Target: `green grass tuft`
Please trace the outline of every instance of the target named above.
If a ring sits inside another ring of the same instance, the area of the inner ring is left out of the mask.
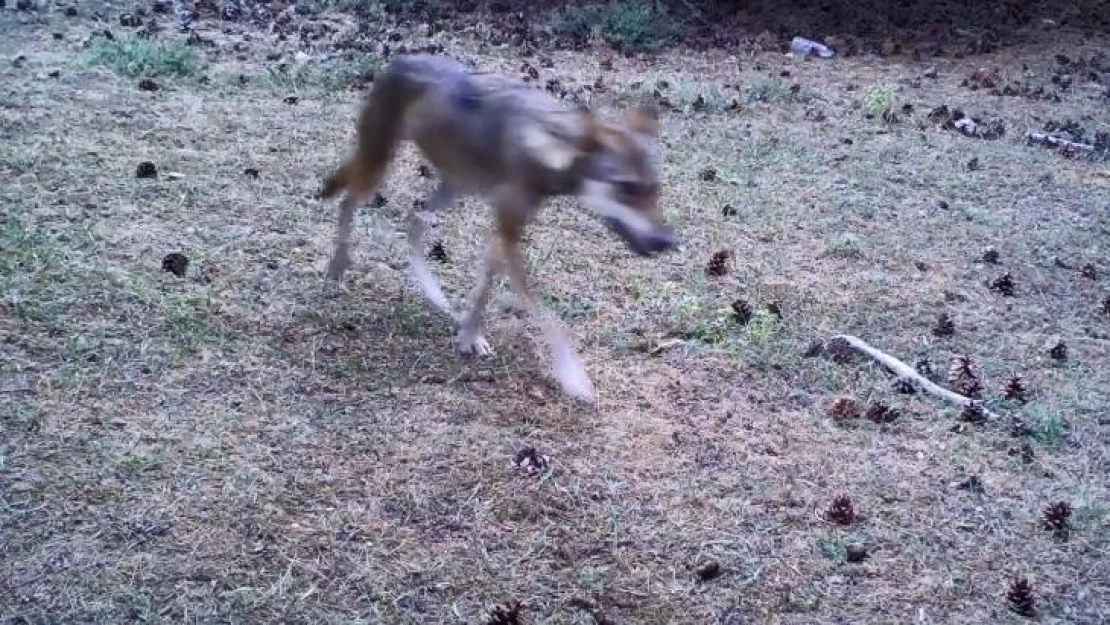
[[[187,77],[196,73],[201,65],[197,52],[180,40],[168,43],[135,37],[117,40],[98,40],[90,50],[87,57],[87,62],[92,65],[107,67],[122,75],[132,77],[140,76],[151,77]]]

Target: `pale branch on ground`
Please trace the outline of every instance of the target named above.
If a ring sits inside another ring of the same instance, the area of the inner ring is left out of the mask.
[[[972,404],[979,404],[988,418],[998,420],[999,416],[982,407],[982,402],[951,391],[940,386],[921,375],[915,369],[898,359],[870,345],[861,339],[851,335],[842,334],[833,337],[829,340],[842,340],[848,343],[855,350],[868,356],[902,379],[908,380],[916,384],[927,393],[962,407],[968,406]]]
[[[1049,134],[1041,133],[1031,132],[1026,134],[1026,140],[1029,145],[1034,145],[1056,149],[1066,156],[1091,158],[1097,156],[1097,146],[1090,144],[1075,142]]]

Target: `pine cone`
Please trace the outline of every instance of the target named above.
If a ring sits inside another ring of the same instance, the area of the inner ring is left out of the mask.
[[[514,459],[514,465],[528,473],[539,473],[547,469],[549,465],[549,457],[542,455],[533,447],[526,447],[518,452]]]
[[[1027,391],[1019,374],[1014,374],[1009,380],[1004,390],[1004,399],[1013,400],[1023,404],[1027,403]]]
[[[833,404],[829,412],[830,416],[837,421],[844,421],[857,418],[862,414],[862,409],[854,399],[846,397],[839,397]]]
[[[728,263],[732,254],[727,250],[720,250],[712,255],[707,267],[707,273],[711,276],[717,277],[726,275],[728,272]]]
[[[825,513],[826,520],[842,525],[849,525],[856,520],[856,515],[851,501],[849,497],[844,494],[833,499],[832,503]]]
[[[991,264],[996,264],[999,262],[1000,258],[999,252],[993,247],[987,247],[984,251],[982,258],[983,262]]]
[[[948,383],[953,387],[956,392],[972,399],[978,399],[981,397],[982,385],[972,367],[972,362],[969,356],[963,355],[954,359],[948,373]]]
[[[1068,356],[1066,344],[1062,341],[1060,341],[1049,350],[1050,357],[1057,361],[1066,361]]]
[[[990,289],[1004,296],[1011,297],[1015,295],[1015,286],[1011,274],[1007,272],[990,283]]]
[[[1032,445],[1029,441],[1025,441],[1019,446],[1013,447],[1008,451],[1008,455],[1020,457],[1024,464],[1031,464],[1035,458],[1035,452]]]
[[[882,402],[877,402],[867,409],[866,417],[873,422],[881,424],[885,424],[893,422],[900,416],[899,412]]]
[[[963,408],[959,416],[959,420],[965,422],[973,424],[981,424],[987,421],[987,416],[985,411],[979,402],[972,402]]]
[[[428,254],[428,258],[437,262],[445,263],[448,262],[448,256],[442,241],[437,239],[432,245]]]
[[[740,298],[732,302],[731,306],[733,314],[733,320],[740,325],[746,325],[752,318],[753,312],[749,304]]]
[[[1018,438],[1033,436],[1035,433],[1034,429],[1025,421],[1015,417],[1012,421],[1010,431],[1011,436]]]
[[[903,394],[915,394],[917,390],[913,382],[905,378],[896,378],[893,384],[893,389],[897,392]]]
[[[1070,518],[1072,513],[1072,509],[1069,503],[1065,501],[1060,501],[1048,507],[1043,513],[1043,525],[1044,529],[1052,531],[1057,537],[1066,540],[1070,532]]]
[[[1020,615],[1032,618],[1035,614],[1035,605],[1032,587],[1028,580],[1021,578],[1012,581],[1007,593],[1007,601],[1011,610]]]
[[[701,170],[699,176],[702,181],[708,182],[712,182],[717,180],[718,176],[717,172],[713,167],[708,167]]]
[[[1084,278],[1092,280],[1097,280],[1097,269],[1093,263],[1088,263],[1083,265],[1080,269],[1080,275]]]
[[[1110,296],[1106,296],[1103,300],[1101,305],[1100,312],[1104,315],[1110,315]]]
[[[838,337],[828,341],[825,346],[825,351],[833,361],[842,364],[851,362],[855,356],[855,352],[849,342],[843,338]]]
[[[949,315],[946,313],[941,313],[938,317],[937,322],[932,331],[933,334],[938,337],[950,336],[955,333],[955,326]]]
[[[915,364],[915,370],[923,377],[931,381],[934,381],[935,372],[931,363],[927,358],[920,358]]]
[[[485,625],[520,625],[520,613],[522,606],[520,602],[513,600],[506,605],[502,604],[497,605],[488,613],[485,621]]]

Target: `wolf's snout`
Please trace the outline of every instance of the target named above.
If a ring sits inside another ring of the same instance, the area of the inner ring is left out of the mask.
[[[650,234],[646,237],[645,246],[649,254],[660,253],[670,250],[677,245],[677,240],[675,236],[672,232],[665,230],[661,230]]]
[[[644,257],[649,257],[655,254],[664,252],[672,248],[677,244],[677,240],[673,233],[664,229],[658,229],[643,233],[631,229],[621,220],[613,218],[605,218],[606,225],[625,241],[628,246],[638,255]]]

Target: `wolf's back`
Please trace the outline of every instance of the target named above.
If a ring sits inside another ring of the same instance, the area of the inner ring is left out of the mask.
[[[320,193],[321,198],[327,199],[348,188],[365,188],[372,185],[391,159],[401,136],[405,114],[409,107],[432,87],[446,80],[452,80],[469,72],[466,66],[450,58],[422,54],[396,57],[376,79],[363,107],[357,123],[357,152],[326,180]]]

